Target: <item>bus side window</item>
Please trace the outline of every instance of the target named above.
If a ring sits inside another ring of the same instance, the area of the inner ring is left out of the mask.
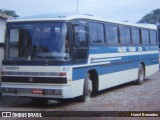
[[[91,22],[90,24],[89,22],[89,28],[90,42],[92,44],[104,44],[104,25],[100,23]]]
[[[156,36],[156,32],[151,30],[150,33],[150,41],[151,45],[155,45],[157,43]]]
[[[142,29],[141,32],[142,40],[142,44],[149,45],[149,31],[145,29]]]
[[[79,24],[75,24],[74,26],[73,24],[73,29],[74,33],[73,31],[74,47],[73,54],[74,54],[73,56],[74,60],[85,60],[87,58],[88,48],[88,42],[87,31],[87,27],[84,25]]]
[[[137,28],[131,28],[132,39],[132,43],[135,45],[141,44],[140,43],[140,32],[138,31],[141,31]]]
[[[125,26],[120,26],[119,28],[120,38],[120,42],[122,45],[131,44],[131,39],[130,32],[130,28]]]
[[[74,28],[74,37],[75,37],[74,41],[74,45],[76,48],[80,48],[87,47],[87,27],[83,25],[75,25]]]
[[[106,36],[106,40],[107,44],[112,45],[117,45],[118,43],[118,27],[116,25],[106,24],[105,29]]]

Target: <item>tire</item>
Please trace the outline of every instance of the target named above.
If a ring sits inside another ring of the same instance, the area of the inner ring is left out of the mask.
[[[138,71],[138,79],[136,80],[136,84],[139,85],[141,85],[144,81],[144,74],[145,76],[144,68],[142,64],[140,64]]]
[[[90,75],[88,72],[85,78],[83,90],[83,94],[80,99],[81,102],[85,102],[90,101],[91,97],[93,84],[92,85],[92,80],[90,79]]]

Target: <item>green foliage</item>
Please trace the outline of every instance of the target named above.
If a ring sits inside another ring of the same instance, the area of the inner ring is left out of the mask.
[[[145,23],[156,24],[160,24],[160,9],[155,9],[157,10],[154,10],[150,13],[149,13],[142,18],[139,22],[140,23]]]
[[[14,10],[12,10],[0,9],[0,13],[14,17],[19,17]]]

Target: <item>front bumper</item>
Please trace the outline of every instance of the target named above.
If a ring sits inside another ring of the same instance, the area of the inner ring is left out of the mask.
[[[33,85],[29,84],[28,85],[24,84],[16,84],[6,83],[2,83],[2,87],[1,88],[3,97],[4,96],[11,96],[28,97],[33,97],[50,98],[72,98],[71,87],[70,85],[45,85],[39,84],[40,85],[35,84],[37,85],[31,84]]]

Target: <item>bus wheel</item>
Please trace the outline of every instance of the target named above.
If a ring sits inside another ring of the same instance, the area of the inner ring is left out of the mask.
[[[136,80],[136,84],[141,85],[143,83],[144,79],[144,68],[142,64],[140,64],[138,71],[138,79]]]
[[[83,96],[82,94],[81,100],[82,102],[86,102],[90,100],[91,98],[92,88],[93,84],[92,86],[92,80],[90,79],[90,75],[88,72],[85,78],[83,92]]]

